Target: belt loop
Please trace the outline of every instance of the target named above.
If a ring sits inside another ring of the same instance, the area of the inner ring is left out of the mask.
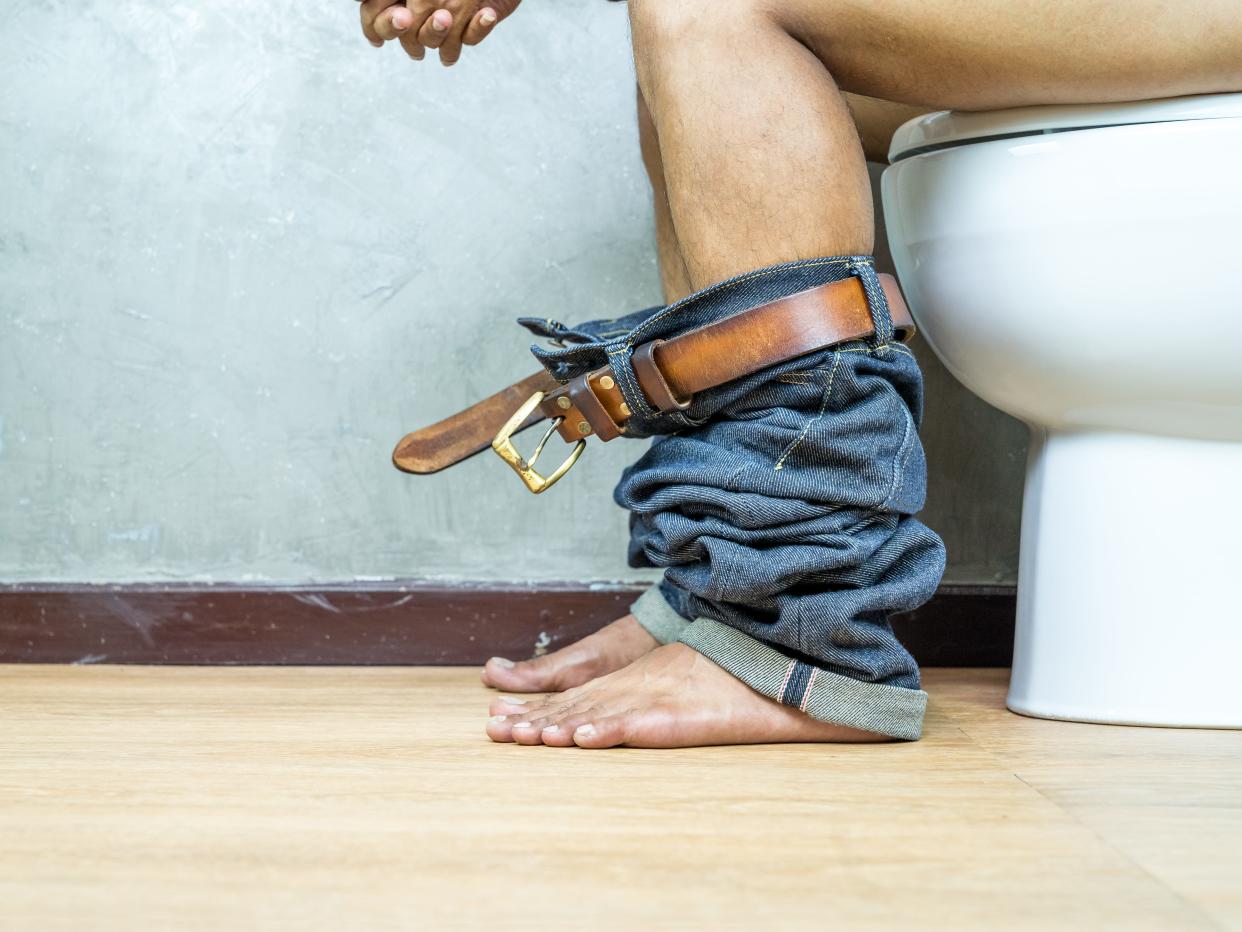
[[[631,361],[632,348],[626,339],[620,339],[610,344],[607,349],[610,364],[622,396],[630,407],[632,414],[644,419],[656,418],[659,412],[650,405],[639,383]]]
[[[886,297],[874,266],[874,261],[868,258],[853,261],[852,266],[864,289],[875,330],[873,341],[878,347],[891,342],[894,337],[894,330]]]

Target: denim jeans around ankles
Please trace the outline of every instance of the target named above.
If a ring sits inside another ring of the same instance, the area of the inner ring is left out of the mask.
[[[636,602],[632,611],[658,640],[686,642],[760,692],[826,721],[906,739],[919,737],[925,704],[916,663],[895,637],[887,620],[892,613],[911,610],[931,597],[943,573],[945,552],[939,537],[911,516],[923,507],[927,469],[917,430],[922,411],[922,374],[909,349],[896,341],[870,256],[842,256],[796,262],[764,269],[720,283],[669,306],[567,328],[552,321],[522,320],[534,332],[571,345],[532,351],[555,376],[565,380],[609,362],[634,414],[626,435],[656,437],[646,453],[622,474],[613,497],[631,513],[630,565],[664,567],[663,581]],[[860,277],[866,289],[877,335],[790,360],[750,377],[698,394],[686,411],[661,414],[650,408],[627,362],[633,345],[669,337],[786,295],[851,276]]]

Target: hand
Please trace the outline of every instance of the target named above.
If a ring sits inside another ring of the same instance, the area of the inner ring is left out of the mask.
[[[448,66],[455,64],[460,57],[463,45],[476,45],[488,36],[496,24],[513,13],[522,0],[406,0],[404,5],[398,0],[362,0],[360,11],[363,33],[373,46],[380,47],[387,41],[397,39],[410,57],[416,60],[423,60],[427,48],[439,49],[441,64]]]

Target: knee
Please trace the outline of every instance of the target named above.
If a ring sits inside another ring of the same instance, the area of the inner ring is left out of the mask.
[[[666,0],[630,0],[628,6],[632,40],[636,48],[645,48],[653,44],[691,34],[695,20],[704,17],[712,0],[676,0],[670,3]]]
[[[632,40],[636,55],[655,49],[682,48],[690,44],[724,42],[742,34],[752,33],[766,24],[776,24],[772,0],[628,0]]]

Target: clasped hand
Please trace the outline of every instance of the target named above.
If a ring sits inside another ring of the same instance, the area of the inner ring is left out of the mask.
[[[392,40],[397,40],[410,58],[422,61],[428,49],[437,49],[443,66],[451,66],[459,60],[463,47],[477,45],[487,38],[497,24],[515,11],[522,0],[399,0],[364,0],[359,4],[363,35],[377,48]]]

